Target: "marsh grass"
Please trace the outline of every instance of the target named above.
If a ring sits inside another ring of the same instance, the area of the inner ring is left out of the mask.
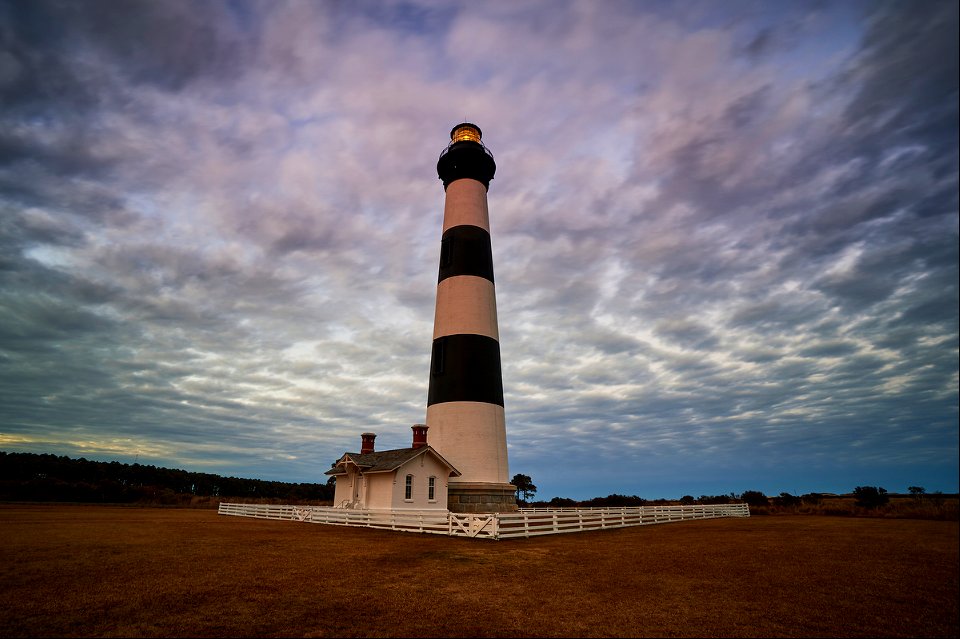
[[[460,637],[745,636],[956,636],[958,629],[958,524],[950,521],[792,516],[708,520],[495,542],[354,528],[221,516],[199,509],[0,505],[0,636],[189,636],[210,637],[285,636]]]

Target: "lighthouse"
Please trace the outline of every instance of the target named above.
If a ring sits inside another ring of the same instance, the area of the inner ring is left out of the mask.
[[[509,484],[504,403],[487,191],[496,170],[495,158],[483,144],[481,129],[472,123],[462,123],[452,129],[448,146],[442,152],[437,165],[438,175],[444,186],[445,197],[426,418],[432,446],[462,473],[449,479],[448,506],[452,512],[497,512],[516,510],[515,487]]]

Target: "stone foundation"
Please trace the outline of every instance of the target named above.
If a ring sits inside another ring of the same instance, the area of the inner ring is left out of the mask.
[[[448,487],[448,508],[451,513],[475,513],[514,512],[518,510],[516,502],[516,487],[510,484],[469,482],[449,482]]]

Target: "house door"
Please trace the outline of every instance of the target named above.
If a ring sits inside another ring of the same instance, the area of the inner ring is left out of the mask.
[[[353,487],[353,494],[352,501],[354,504],[358,504],[360,499],[360,487],[362,480],[362,475],[358,473],[354,476]]]

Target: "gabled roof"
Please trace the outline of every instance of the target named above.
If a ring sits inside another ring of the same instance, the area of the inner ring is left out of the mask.
[[[450,469],[451,476],[460,476],[461,474],[457,469],[431,447],[428,445],[417,448],[409,448],[389,450],[363,454],[359,453],[347,452],[337,461],[335,466],[324,473],[326,475],[340,475],[345,473],[344,466],[348,461],[355,464],[365,473],[391,472],[428,451]]]

